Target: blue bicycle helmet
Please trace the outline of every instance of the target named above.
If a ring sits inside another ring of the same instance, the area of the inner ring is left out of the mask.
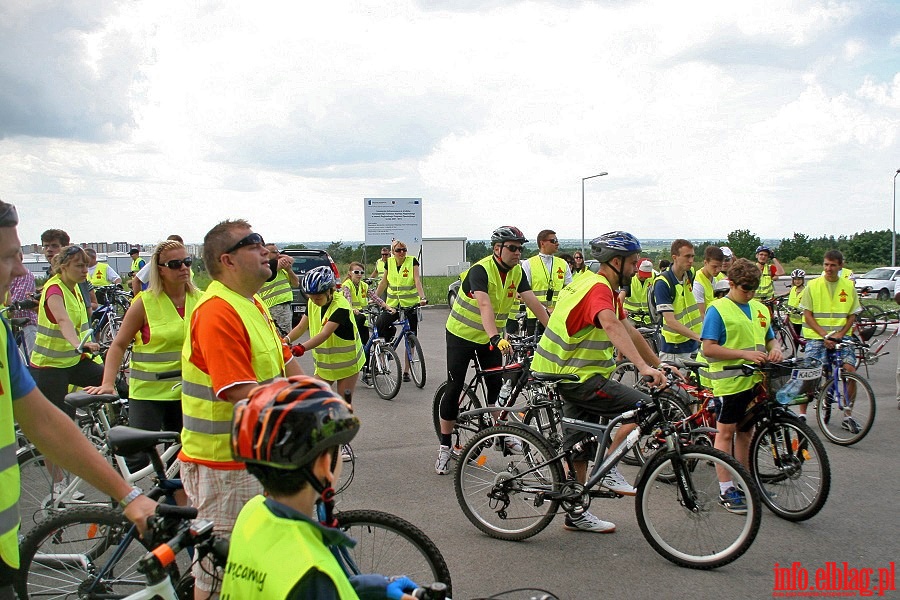
[[[506,242],[517,242],[523,244],[528,242],[523,233],[519,228],[512,226],[501,226],[492,232],[491,244]]]
[[[332,289],[336,286],[336,281],[332,269],[327,266],[320,266],[312,269],[305,274],[301,283],[301,289],[306,294],[318,294],[325,293],[327,290]]]
[[[630,233],[622,231],[612,231],[593,239],[590,243],[592,256],[601,263],[607,262],[616,256],[628,256],[642,251],[641,245],[638,239]]]
[[[764,251],[770,254],[770,257],[773,253],[772,251],[768,246],[762,245],[761,245],[756,248],[755,254],[757,254],[760,252]]]

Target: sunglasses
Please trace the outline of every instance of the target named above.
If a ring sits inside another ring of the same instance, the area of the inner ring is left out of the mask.
[[[388,257],[389,255],[389,253],[382,253],[381,256],[384,257]]]
[[[748,292],[753,292],[757,291],[758,287],[759,286],[753,286],[745,284],[741,284],[737,287],[740,287],[743,291]]]
[[[168,261],[164,263],[159,264],[173,270],[181,269],[182,265],[190,267],[193,261],[192,257],[187,257],[183,259],[177,259]]]
[[[72,245],[74,246],[69,246],[63,254],[63,257],[66,258],[82,252],[83,251],[81,247]]]
[[[349,272],[352,274],[359,275],[363,275],[364,273],[363,271],[359,270],[353,270]]]
[[[580,256],[575,256],[574,259],[576,261],[580,261],[584,259]]]
[[[503,247],[507,248],[510,252],[514,253],[518,253],[523,251],[523,246],[519,245],[514,245],[504,244]]]
[[[9,204],[0,214],[0,227],[14,227],[18,225],[18,218],[17,211],[14,205]]]
[[[407,252],[407,248],[397,248],[392,252],[397,253],[405,253]]]
[[[253,233],[249,234],[240,240],[232,247],[223,253],[228,254],[235,252],[240,249],[247,246],[265,245],[263,237],[258,233]]]
[[[556,238],[551,239],[545,240],[547,241],[554,244],[559,244],[559,240]]]

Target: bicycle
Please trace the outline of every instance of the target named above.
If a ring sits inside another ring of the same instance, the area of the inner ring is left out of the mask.
[[[369,318],[372,330],[370,337],[363,350],[369,358],[368,363],[368,371],[363,373],[365,377],[369,377],[377,393],[382,399],[389,400],[393,399],[399,391],[401,383],[401,368],[399,359],[391,344],[380,336],[376,323],[377,309],[373,304],[362,312]]]
[[[711,569],[733,562],[751,546],[758,532],[761,516],[759,493],[746,469],[731,456],[709,447],[685,444],[677,429],[666,421],[658,399],[664,388],[651,391],[649,404],[642,403],[603,424],[563,417],[563,426],[569,430],[581,432],[586,439],[558,452],[534,429],[515,423],[490,427],[479,432],[466,445],[457,463],[455,486],[458,501],[466,517],[481,531],[493,537],[506,540],[522,540],[537,534],[552,521],[559,509],[576,516],[586,511],[594,497],[621,497],[614,492],[595,488],[603,478],[639,440],[643,431],[658,431],[667,443],[643,468],[637,482],[636,515],[643,535],[657,553],[679,566],[701,569]],[[593,465],[584,485],[566,477],[564,471],[574,472],[574,458],[586,441],[598,442]],[[729,503],[721,498],[717,468],[744,490],[746,509],[743,513],[729,511]],[[619,424],[632,421],[638,424],[624,442],[607,454],[612,432]],[[485,452],[509,438],[517,439],[522,447],[522,454],[512,454],[501,447],[500,452]],[[569,378],[564,375],[541,374],[545,383],[552,386]],[[674,481],[659,476],[668,472],[674,472]],[[667,387],[675,380],[669,374]]]
[[[116,285],[93,287],[98,301],[98,308],[91,314],[91,326],[97,334],[95,341],[107,348],[112,342],[117,332],[125,313],[130,306],[130,294],[121,289]]]
[[[833,443],[844,446],[852,445],[863,439],[873,427],[876,411],[875,394],[867,380],[856,372],[847,371],[843,368],[842,349],[848,345],[858,352],[865,347],[863,343],[846,339],[836,344],[834,350],[826,350],[826,359],[823,365],[822,383],[819,387],[815,401],[816,421],[822,434]],[[839,418],[833,418],[834,408],[838,412]]]
[[[28,366],[28,347],[25,339],[24,328],[32,321],[27,317],[16,317],[8,318],[8,311],[34,310],[39,306],[34,300],[23,300],[12,302],[7,306],[0,307],[0,315],[6,316],[12,332],[15,344],[23,364]]]
[[[424,387],[426,380],[426,370],[424,354],[420,343],[416,335],[410,328],[406,312],[415,311],[421,320],[421,311],[419,307],[398,308],[399,320],[395,323],[399,330],[391,344],[397,354],[402,339],[405,345],[405,352],[406,364],[409,368],[409,372],[414,383],[420,389]]]

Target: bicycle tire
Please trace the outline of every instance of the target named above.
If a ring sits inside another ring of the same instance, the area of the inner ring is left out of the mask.
[[[20,575],[16,588],[21,598],[55,597],[102,598],[123,597],[146,588],[146,578],[136,570],[140,560],[151,547],[135,535],[121,556],[102,578],[99,573],[119,549],[119,545],[130,533],[132,525],[120,510],[107,507],[83,507],[66,510],[40,523],[28,533],[20,543]],[[179,581],[178,566],[174,564],[170,569],[173,581]]]
[[[774,415],[769,422],[756,429],[750,444],[750,471],[761,492],[761,501],[777,516],[790,521],[800,521],[808,519],[817,514],[825,504],[830,490],[831,476],[830,465],[824,445],[808,424],[788,415]]]
[[[787,360],[797,355],[797,347],[792,333],[786,329],[793,326],[787,321],[783,326],[776,329],[775,332],[775,338],[778,343],[783,355],[783,359]]]
[[[472,438],[460,454],[454,479],[457,500],[465,515],[474,526],[491,537],[512,541],[522,540],[533,536],[546,528],[556,515],[559,501],[554,499],[543,499],[543,494],[560,491],[564,478],[560,461],[552,462],[539,469],[535,467],[557,456],[544,440],[524,428],[499,425],[482,430]],[[522,454],[511,454],[507,449],[509,439],[518,440],[522,448]],[[506,484],[510,480],[515,480],[515,484]],[[519,476],[525,470],[527,475]]]
[[[451,588],[451,575],[445,560],[434,542],[419,528],[398,516],[375,510],[352,510],[335,513],[339,528],[357,542],[356,547],[338,550],[338,558],[347,573],[351,575],[377,573],[389,576],[404,575],[421,584],[439,582],[446,584],[449,592]]]
[[[816,421],[823,435],[833,443],[844,446],[852,445],[863,439],[872,428],[876,412],[875,395],[868,381],[856,373],[842,371],[837,391],[839,399],[835,400],[835,387],[830,375],[826,384],[819,391],[816,401]],[[847,415],[846,411],[842,414],[837,402],[849,395],[851,383],[854,387],[853,397],[850,401],[851,414]],[[856,423],[856,432],[848,422],[846,429],[845,425],[847,417],[851,417]]]
[[[410,375],[417,388],[424,388],[427,374],[424,353],[420,343],[416,335],[410,332],[406,336],[406,346],[407,356],[410,366]]]
[[[666,390],[658,398],[665,420],[671,423],[681,422],[686,432],[692,427],[689,419],[692,413],[685,403],[676,395]],[[642,466],[648,459],[666,444],[658,440],[653,431],[648,431],[643,433],[638,442],[633,448],[631,453],[624,455],[622,461],[626,464]],[[674,473],[670,473],[670,480],[674,478]]]
[[[373,345],[369,362],[370,374],[377,394],[384,400],[391,400],[398,394],[401,384],[401,366],[397,354],[388,343]]]
[[[453,451],[452,456],[456,456],[474,435],[491,424],[491,419],[489,415],[484,414],[476,416],[457,418],[451,436],[451,442],[450,446]],[[440,403],[449,382],[444,381],[438,388],[433,398],[432,408],[433,426],[439,442],[441,441],[440,414]],[[465,389],[464,400],[461,396],[459,403],[459,415],[471,410],[479,409],[484,406],[479,397],[469,389]]]
[[[635,506],[637,519],[643,535],[654,550],[669,561],[683,567],[705,570],[716,568],[732,562],[744,554],[752,544],[759,530],[761,515],[759,494],[748,471],[731,456],[713,448],[691,445],[679,449],[657,453],[645,467],[644,475],[639,482]],[[728,512],[719,500],[720,488],[716,467],[723,468],[734,483],[746,492],[747,509],[744,515]],[[685,505],[681,493],[681,486],[661,479],[659,474],[673,470],[675,454],[680,454],[685,468],[682,473],[693,489],[697,510],[692,512]]]
[[[885,311],[881,308],[874,305],[863,305],[861,310],[857,317],[857,322],[859,326],[860,337],[865,341],[883,334],[886,330]]]

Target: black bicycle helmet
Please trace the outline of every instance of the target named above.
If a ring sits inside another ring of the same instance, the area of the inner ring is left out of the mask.
[[[306,294],[321,294],[336,286],[336,282],[334,274],[331,268],[323,265],[313,268],[305,274],[301,282],[301,289]]]
[[[523,233],[520,229],[514,226],[501,226],[493,231],[491,238],[491,243],[493,244],[505,242],[516,242],[524,244],[528,242]]]
[[[605,263],[617,256],[628,256],[642,251],[641,245],[638,239],[630,233],[622,231],[612,231],[593,239],[590,243],[592,256],[601,263]]]
[[[298,375],[287,379],[279,378],[270,383],[255,387],[247,399],[236,403],[234,410],[231,441],[233,458],[238,461],[291,470],[308,467],[324,450],[350,442],[358,432],[360,423],[349,405],[330,389],[327,384],[310,376]]]

